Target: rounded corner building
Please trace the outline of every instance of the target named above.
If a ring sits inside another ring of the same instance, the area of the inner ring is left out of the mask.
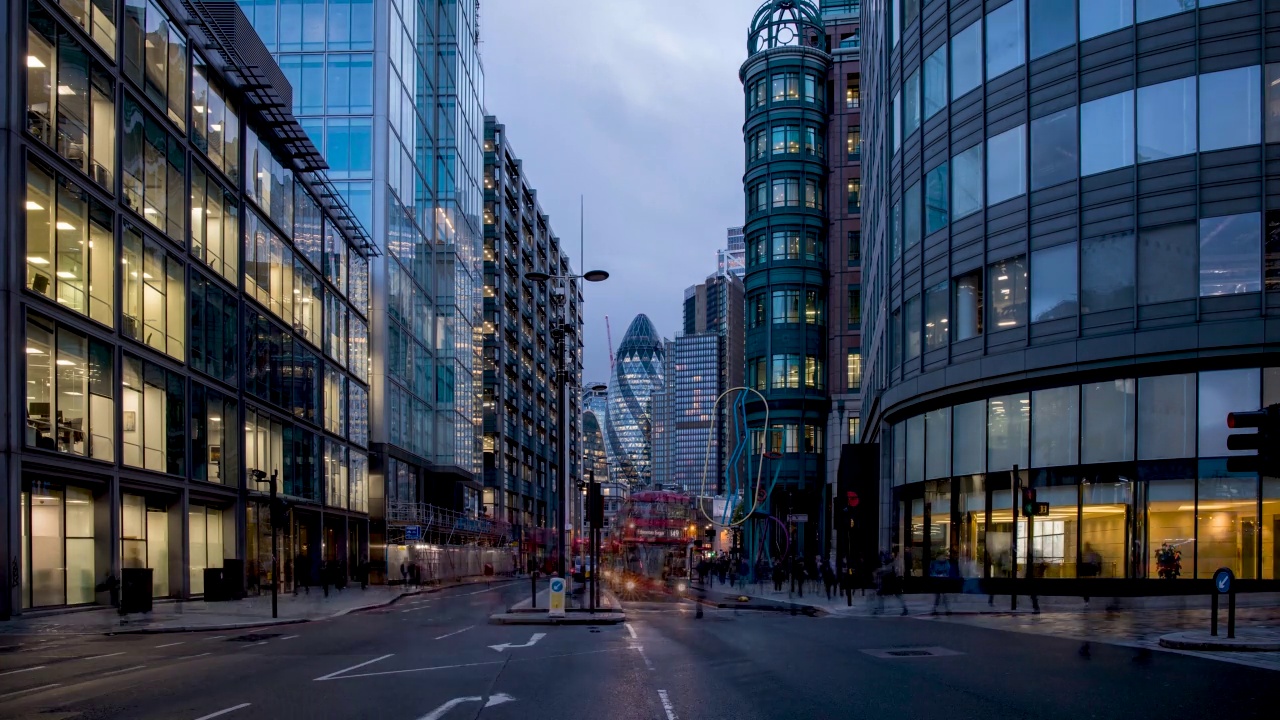
[[[609,459],[613,464],[612,479],[634,488],[643,487],[649,483],[652,470],[650,462],[652,408],[651,403],[653,393],[663,388],[663,372],[665,353],[662,339],[646,314],[638,314],[629,325],[618,348],[612,375],[607,390],[607,411],[605,419],[605,441]]]
[[[775,552],[814,553],[821,547],[825,502],[825,463],[823,444],[831,401],[825,387],[824,361],[827,356],[826,292],[828,275],[826,263],[827,218],[824,206],[829,170],[822,148],[828,133],[827,78],[833,62],[818,6],[808,0],[768,0],[755,13],[748,36],[748,55],[739,72],[745,93],[744,139],[746,144],[744,233],[747,251],[745,352],[747,385],[767,397],[768,410],[754,395],[747,407],[753,483],[761,453],[773,459],[765,460],[766,483],[776,478],[772,493],[757,510],[794,523],[787,539],[774,537]]]
[[[1055,594],[1133,594],[1207,592],[1213,571],[1226,566],[1251,589],[1276,589],[1280,568],[1280,479],[1229,470],[1226,414],[1280,402],[1280,192],[1267,174],[1280,152],[1280,62],[1280,18],[1263,13],[1257,0],[1081,0],[1051,3],[1033,0],[862,0],[866,163],[864,282],[872,288],[864,318],[863,442],[880,446],[880,548],[896,550],[906,576],[926,576],[933,560],[949,560],[952,577],[991,579],[989,587]],[[1034,491],[1033,517],[1022,511],[1022,487]]]

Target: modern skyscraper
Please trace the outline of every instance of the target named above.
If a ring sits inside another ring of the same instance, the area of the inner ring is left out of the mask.
[[[816,6],[808,0],[768,0],[756,11],[748,35],[748,57],[739,70],[746,97],[744,133],[747,163],[745,174],[747,270],[746,381],[769,399],[769,428],[763,428],[766,407],[758,401],[748,405],[752,454],[777,453],[782,457],[772,461],[779,481],[762,509],[777,516],[804,517],[794,536],[794,550],[805,556],[825,551],[829,509],[825,452],[831,402],[826,373],[829,350],[828,209],[831,153],[829,139],[831,94],[828,81],[833,65],[829,39]]]
[[[717,251],[717,274],[733,274],[741,281],[745,273],[745,242],[742,227],[729,227],[727,231],[727,243],[726,247]]]
[[[437,0],[394,2],[388,0],[238,0],[294,88],[293,113],[329,163],[337,187],[385,251],[372,265],[372,313],[385,320],[371,327],[373,407],[380,409],[371,419],[373,469],[377,478],[374,515],[426,502],[474,515],[481,501],[481,352],[483,74],[478,53],[478,3]]]
[[[642,487],[649,484],[652,472],[650,446],[652,394],[663,387],[664,344],[647,315],[639,314],[634,318],[623,337],[616,354],[616,360],[608,390],[608,411],[605,428],[605,438],[614,466],[614,478],[633,487]]]
[[[963,577],[1009,577],[1031,564],[1046,578],[1106,577],[1135,591],[1155,577],[1208,578],[1221,566],[1244,578],[1276,579],[1277,538],[1265,532],[1280,520],[1280,488],[1273,479],[1229,472],[1226,414],[1280,401],[1280,369],[1270,328],[1280,301],[1280,199],[1265,167],[1280,141],[1280,68],[1273,24],[1258,3],[1238,2],[1043,2],[931,3],[863,0],[866,58],[867,227],[864,259],[870,291],[865,323],[864,440],[880,443],[880,547],[899,546],[908,574],[922,575],[931,558],[946,553]],[[1019,483],[1049,505],[1049,516],[1018,520],[1011,491]]]
[[[505,126],[491,116],[485,117],[484,287],[483,355],[484,459],[484,504],[493,516],[520,527],[513,534],[524,539],[526,552],[546,553],[555,523],[562,459],[558,453],[558,369],[561,362],[552,333],[558,311],[555,287],[523,280],[525,272],[539,271],[554,275],[567,274],[568,260],[542,209],[521,160],[516,156]],[[580,374],[581,299],[575,292],[567,300],[571,369],[569,377],[575,387]],[[578,411],[582,399],[574,392],[568,416],[571,441],[577,444],[578,428],[588,417]],[[599,453],[603,453],[603,437],[599,437]]]
[[[8,301],[6,380],[0,394],[11,422],[0,458],[8,485],[0,505],[0,616],[38,608],[107,602],[97,589],[105,579],[149,570],[152,597],[185,598],[292,584],[294,573],[274,576],[268,503],[271,484],[293,506],[278,533],[284,566],[309,572],[328,561],[353,570],[367,557],[369,533],[370,256],[377,250],[326,174],[317,151],[289,110],[295,93],[233,3],[165,0],[53,4],[23,0],[0,17],[0,34],[12,58],[24,58],[0,80],[0,132],[6,150],[0,176],[5,231],[0,236],[0,292]],[[225,569],[224,587],[206,585],[206,569]]]

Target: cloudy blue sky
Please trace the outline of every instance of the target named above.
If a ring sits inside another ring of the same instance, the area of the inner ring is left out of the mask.
[[[579,195],[586,196],[585,268],[606,269],[613,277],[585,288],[586,380],[606,382],[609,370],[604,315],[610,316],[615,347],[633,316],[646,312],[664,336],[671,337],[680,326],[684,288],[701,281],[715,269],[716,250],[724,245],[726,227],[742,223],[743,95],[736,71],[745,58],[746,30],[758,0],[697,0],[693,3],[650,0],[481,0],[481,50],[486,77],[485,106],[507,129],[508,139],[523,164],[555,231],[570,250],[576,270],[585,267],[578,257]]]

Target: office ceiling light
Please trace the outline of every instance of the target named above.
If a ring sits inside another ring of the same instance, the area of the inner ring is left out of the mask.
[[[76,230],[76,226],[64,221],[60,221],[55,224],[56,229],[62,231],[72,231]]]
[[[72,88],[66,85],[61,85],[61,84],[57,86],[57,91],[58,95],[62,96],[75,95],[76,93]]]
[[[28,256],[27,260],[30,264],[37,265],[48,265],[49,261],[45,258],[40,256]]]
[[[32,55],[28,55],[27,60],[27,66],[30,68],[44,68],[46,67],[45,63],[38,58]]]
[[[26,201],[25,207],[29,211],[39,211],[44,209],[44,207],[33,201]]]

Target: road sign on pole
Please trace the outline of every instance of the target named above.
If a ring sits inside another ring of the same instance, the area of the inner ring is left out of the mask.
[[[415,525],[410,525],[405,527],[405,537],[406,541],[412,540],[416,541],[421,539],[421,526]]]
[[[549,617],[565,617],[565,598],[566,582],[564,578],[554,577],[550,580],[549,587]]]
[[[787,517],[787,521],[792,523],[796,523],[807,522],[809,518],[807,514],[789,514]]]

